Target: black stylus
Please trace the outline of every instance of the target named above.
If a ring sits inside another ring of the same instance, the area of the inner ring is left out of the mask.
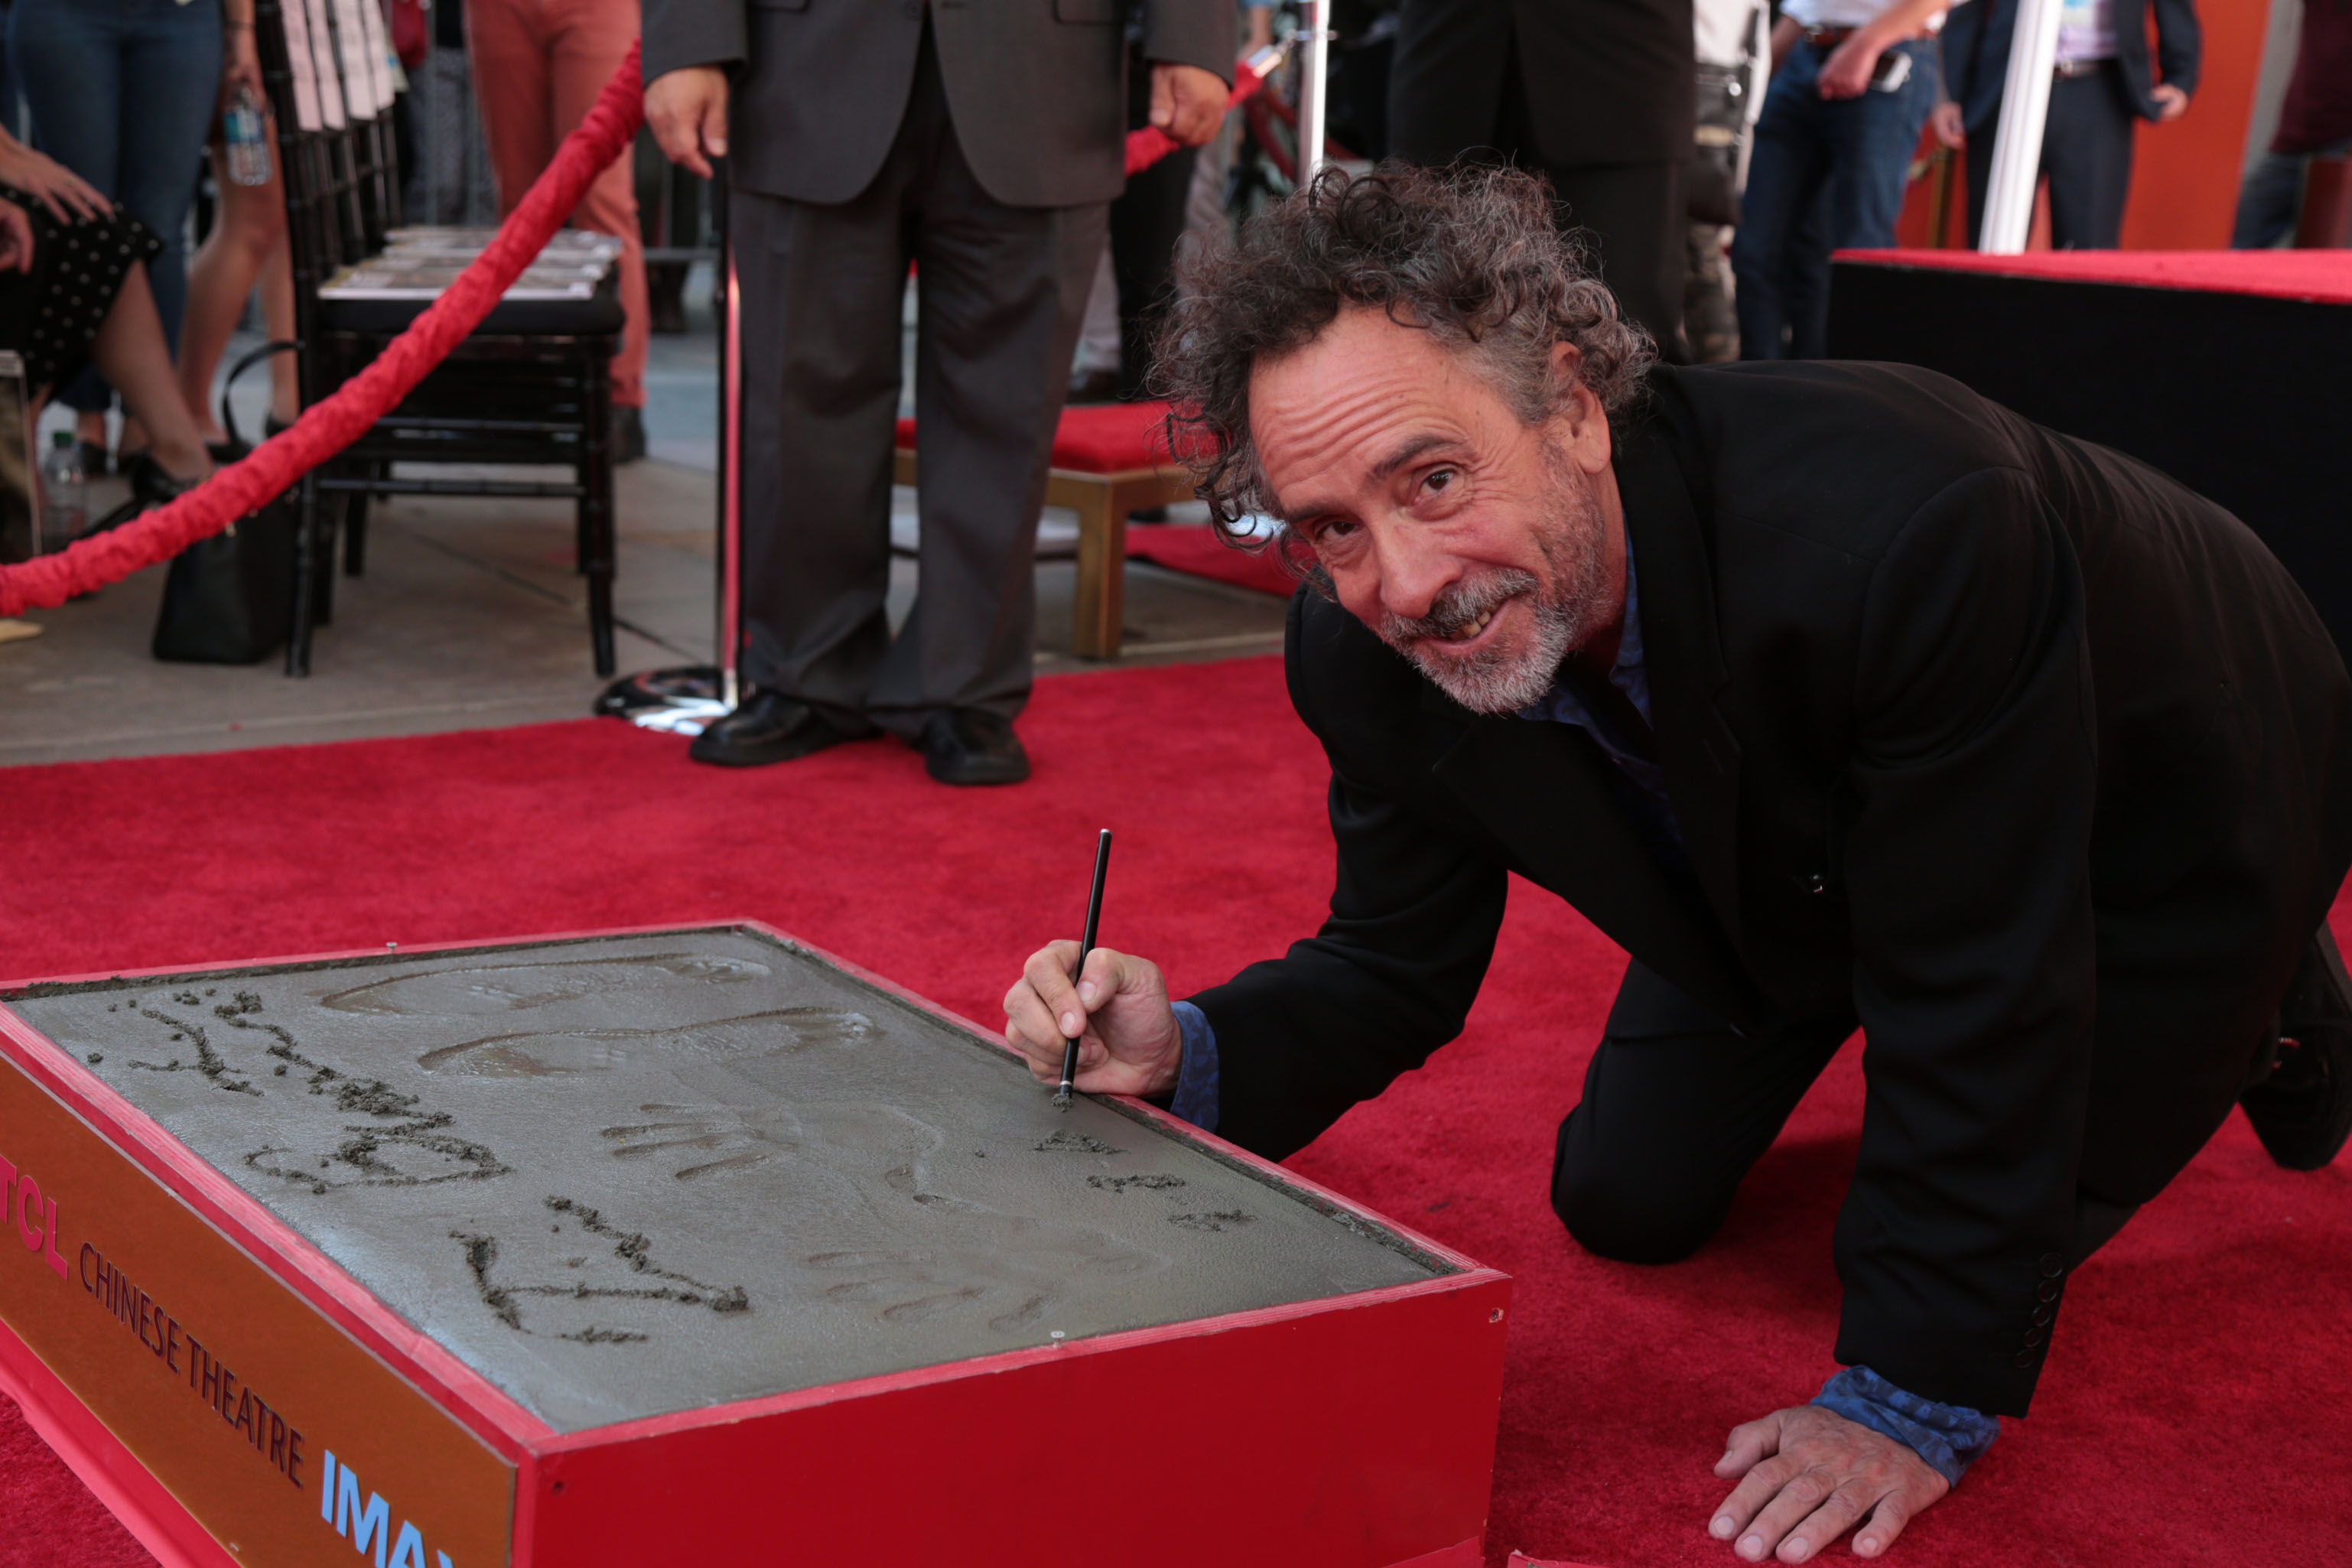
[[[1076,968],[1073,975],[1074,982],[1083,975],[1086,959],[1096,945],[1112,834],[1108,828],[1099,831],[1091,887]],[[1077,1070],[1083,1026],[1079,1034],[1066,1037],[1059,1087],[1055,1098],[1055,1106],[1066,1110],[1071,1101],[1074,1078]]]

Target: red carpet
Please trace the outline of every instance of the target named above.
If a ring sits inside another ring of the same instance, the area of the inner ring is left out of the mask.
[[[780,769],[734,773],[689,766],[681,742],[598,721],[413,740],[0,772],[0,969],[14,976],[743,915],[769,920],[987,1023],[1027,949],[1079,923],[1094,828],[1119,831],[1104,940],[1160,957],[1179,989],[1202,986],[1313,926],[1330,880],[1320,755],[1286,709],[1275,660],[1065,677],[1045,683],[1022,729],[1039,763],[1032,784],[996,792],[946,792],[896,742],[861,743]],[[1549,1146],[1623,961],[1557,900],[1520,887],[1488,986],[1462,1040],[1297,1159],[1301,1169],[1517,1276],[1490,1552],[1627,1568],[1735,1562],[1702,1528],[1722,1489],[1707,1472],[1733,1423],[1804,1398],[1828,1372],[1836,1306],[1828,1237],[1854,1149],[1861,1093],[1852,1050],[1831,1070],[1746,1187],[1724,1234],[1687,1265],[1655,1270],[1595,1262],[1570,1247],[1544,1204]],[[2276,1171],[2239,1120],[2074,1282],[2040,1405],[1895,1548],[1897,1563],[2092,1568],[2339,1563],[2352,1542],[2352,1162],[2305,1177]],[[141,1563],[144,1558],[9,1410],[0,1410],[0,1568]]]

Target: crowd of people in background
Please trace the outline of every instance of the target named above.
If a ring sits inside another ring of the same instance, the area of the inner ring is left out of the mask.
[[[1361,162],[1493,160],[1538,170],[1620,300],[1670,359],[1812,357],[1825,353],[1831,251],[1890,245],[1925,143],[1948,148],[1966,183],[1966,237],[1979,236],[2019,0],[1335,0],[1331,128],[1335,152]],[[45,245],[107,242],[127,261],[107,291],[145,295],[106,343],[102,310],[79,346],[50,341],[45,395],[74,411],[84,470],[126,473],[147,496],[169,496],[231,453],[210,402],[225,346],[253,308],[270,339],[291,337],[294,309],[279,178],[233,180],[223,162],[224,112],[261,88],[252,0],[5,0],[0,12],[0,205],[23,297]],[[491,222],[517,204],[640,33],[640,0],[367,0],[383,5],[406,77],[397,106],[412,222]],[[2064,0],[2040,163],[2053,247],[2113,247],[2122,233],[2137,127],[2190,112],[2203,53],[2195,0]],[[1153,325],[1170,300],[1179,247],[1210,238],[1282,188],[1238,114],[1213,137],[1136,175],[1110,205],[1093,309],[1073,357],[1071,395],[1078,401],[1148,396]],[[2272,247],[2294,234],[2310,162],[2352,153],[2352,3],[2305,0],[2297,55],[2273,138],[2245,180],[2232,244]],[[648,331],[678,326],[681,264],[665,263],[650,289],[639,198],[658,159],[621,159],[596,182],[573,221],[623,239],[619,288],[627,323],[612,377],[619,459],[641,456]],[[1145,124],[1153,106],[1140,0],[1104,0],[1128,20],[1127,125]],[[1292,25],[1271,0],[1221,0],[1243,53]],[[273,359],[268,429],[299,413],[292,358]],[[165,415],[145,370],[159,355],[169,366],[183,413]],[[131,347],[131,318],[152,315],[160,341]],[[26,322],[10,322],[8,342],[27,348]]]

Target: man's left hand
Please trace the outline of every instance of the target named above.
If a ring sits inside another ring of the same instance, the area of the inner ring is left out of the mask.
[[[1738,1557],[1755,1563],[1775,1554],[1784,1563],[1806,1563],[1859,1523],[1853,1547],[1856,1556],[1874,1557],[1885,1552],[1910,1520],[1949,1490],[1947,1481],[1908,1446],[1817,1405],[1784,1409],[1734,1428],[1714,1473],[1725,1479],[1745,1477],[1717,1511],[1708,1531],[1717,1540],[1733,1541]]]
[[[1151,92],[1149,121],[1181,146],[1201,146],[1215,136],[1225,112],[1228,87],[1215,73],[1195,66],[1155,61],[1151,66]]]
[[[2156,86],[2151,90],[2150,97],[2158,110],[2158,122],[2168,122],[2181,117],[2189,106],[2189,95],[2177,85],[2168,83]]]

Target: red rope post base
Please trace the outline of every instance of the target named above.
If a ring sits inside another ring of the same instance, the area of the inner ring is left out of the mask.
[[[83,539],[62,551],[0,569],[0,617],[57,605],[164,560],[258,509],[362,435],[400,401],[484,318],[576,207],[592,181],[625,150],[644,118],[639,55],[635,45],[583,122],[561,145],[554,158],[482,254],[362,373],[302,415],[296,424],[173,500],[113,530]]]

